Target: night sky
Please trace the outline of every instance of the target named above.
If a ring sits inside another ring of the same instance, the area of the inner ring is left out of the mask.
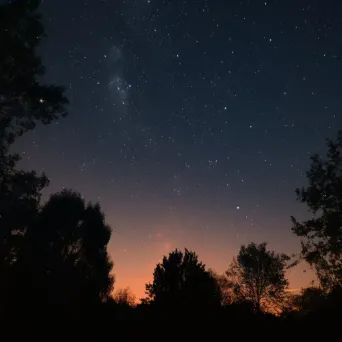
[[[296,201],[295,188],[305,185],[310,152],[324,152],[325,138],[334,136],[342,124],[341,108],[342,56],[342,1],[338,0],[240,0],[111,0],[44,0],[42,9],[48,37],[40,49],[47,69],[46,81],[65,86],[71,103],[68,117],[47,127],[39,126],[18,141],[16,149],[23,153],[22,167],[46,172],[52,183],[44,195],[66,188],[72,188],[82,193],[86,200],[99,201],[113,230],[109,249],[115,264],[116,288],[130,286],[139,299],[144,294],[144,283],[151,280],[154,267],[161,257],[177,247],[194,249],[206,265],[222,274],[242,243],[268,241],[270,247],[278,252],[300,252],[299,239],[292,235],[290,217],[304,218],[308,210]],[[289,273],[292,288],[307,286],[312,277],[300,266]]]

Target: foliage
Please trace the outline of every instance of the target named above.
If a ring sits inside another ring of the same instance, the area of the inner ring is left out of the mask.
[[[22,317],[22,322],[27,321],[29,313],[34,308],[42,313],[57,314],[58,319],[62,319],[61,313],[82,312],[82,308],[91,308],[107,299],[112,289],[114,280],[110,273],[113,266],[107,252],[107,245],[111,234],[110,229],[104,222],[104,217],[98,205],[85,204],[79,194],[68,191],[53,195],[43,207],[40,206],[41,190],[48,185],[48,179],[44,174],[40,176],[33,172],[17,171],[16,166],[21,157],[17,154],[11,154],[10,149],[15,140],[26,132],[35,128],[38,123],[48,124],[66,115],[67,100],[63,88],[52,84],[47,84],[42,81],[45,70],[37,50],[45,35],[41,18],[38,12],[40,1],[36,0],[25,1],[9,1],[5,4],[0,5],[0,193],[0,274],[1,278],[0,291],[1,317]]]
[[[116,290],[113,295],[115,302],[119,305],[124,305],[128,306],[133,307],[136,305],[136,298],[135,296],[130,289],[131,288],[125,287],[127,288]]]
[[[34,172],[19,171],[14,168],[20,159],[19,154],[10,154],[9,149],[17,137],[34,128],[38,122],[46,124],[66,114],[65,107],[68,101],[63,94],[63,88],[54,85],[44,84],[40,81],[45,72],[41,59],[36,52],[38,46],[45,35],[41,19],[37,11],[40,1],[36,0],[28,0],[26,1],[13,1],[0,6],[0,145],[0,275],[5,278],[9,267],[16,259],[17,246],[28,225],[35,216],[40,202],[41,190],[48,185],[48,179],[44,174],[39,176]]]
[[[221,298],[221,305],[224,306],[230,305],[234,303],[235,301],[235,297],[230,285],[229,281],[225,274],[218,274],[213,271],[214,270],[209,270],[209,271],[211,275],[215,280],[220,290]]]
[[[302,289],[301,293],[293,298],[292,312],[290,312],[284,317],[294,317],[298,320],[308,319],[312,319],[316,321],[321,320],[327,320],[334,319],[338,317],[342,317],[342,286],[338,286],[331,289],[328,293],[321,288],[313,287]]]
[[[323,290],[319,288],[315,287],[310,287],[308,288],[302,289],[300,294],[294,297],[293,305],[295,309],[296,309],[302,313],[300,314],[308,314],[311,312],[315,312],[319,310],[323,305],[325,300],[325,294]]]
[[[153,278],[153,283],[146,285],[146,292],[149,298],[154,304],[168,308],[177,307],[190,308],[194,309],[200,306],[204,309],[209,307],[214,308],[220,306],[220,290],[215,280],[205,268],[205,265],[198,261],[197,254],[186,249],[184,253],[175,249],[168,257],[164,256],[162,262],[157,265],[154,271]]]
[[[2,277],[0,297],[1,302],[0,313],[5,317],[15,317],[20,320],[26,321],[30,311],[34,307],[38,316],[42,313],[56,315],[60,321],[72,315],[86,314],[89,310],[96,308],[107,299],[112,290],[114,280],[111,272],[113,265],[108,255],[107,248],[111,233],[110,227],[105,224],[104,217],[99,205],[86,204],[79,194],[65,190],[51,196],[48,202],[37,210],[31,221],[27,223],[25,231],[14,235],[18,239],[11,241],[16,253]]]
[[[44,29],[40,16],[37,11],[40,3],[38,0],[29,0],[25,1],[14,1],[0,7],[0,91],[0,145],[3,153],[16,138],[29,130],[33,130],[38,121],[46,124],[66,114],[64,106],[68,103],[63,94],[63,88],[53,85],[43,84],[39,81],[45,72],[41,59],[36,52],[38,46],[45,36]]]
[[[281,255],[266,249],[267,243],[258,244],[252,243],[246,246],[241,246],[237,259],[234,259],[226,273],[228,280],[228,285],[232,290],[236,301],[248,301],[252,302],[256,311],[265,310],[274,310],[279,307],[285,296],[285,291],[288,286],[288,282],[285,277],[285,273],[286,263],[290,258],[282,253]]]
[[[18,171],[13,173],[8,177],[6,177],[6,181],[2,183],[0,198],[0,268],[9,266],[16,260],[16,256],[18,244],[16,241],[21,238],[27,227],[35,218],[39,205],[41,196],[40,192],[48,183],[46,176],[37,177],[35,172],[28,172]]]
[[[342,142],[342,130],[338,135],[335,141],[327,140],[328,150],[327,155],[325,160],[316,153],[311,158],[311,166],[307,174],[309,184],[307,188],[297,189],[296,191],[299,201],[306,204],[314,216],[311,220],[299,222],[292,216],[293,226],[292,230],[295,234],[303,239],[301,252],[302,256],[315,270],[322,286],[325,290],[329,290],[342,283],[342,158],[341,154]]]
[[[38,272],[39,276],[45,278],[49,286],[55,287],[54,296],[59,293],[66,298],[80,297],[103,301],[107,299],[113,287],[113,278],[110,274],[113,266],[107,251],[107,247],[111,234],[110,227],[105,224],[104,217],[99,205],[86,204],[79,194],[65,190],[60,193],[52,195],[49,200],[40,210],[37,224],[30,228],[25,236],[25,246],[23,250],[23,259],[18,261],[26,263],[31,255],[31,268]]]

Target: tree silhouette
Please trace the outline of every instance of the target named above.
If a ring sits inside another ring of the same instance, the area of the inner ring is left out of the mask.
[[[235,301],[235,296],[230,286],[230,282],[225,274],[218,274],[214,272],[214,271],[210,269],[209,271],[211,275],[215,280],[220,290],[221,296],[221,305],[224,306],[230,305],[234,303]]]
[[[27,308],[33,305],[43,311],[51,312],[52,309],[57,313],[69,316],[97,306],[107,299],[112,290],[114,280],[110,273],[113,266],[108,255],[107,248],[111,233],[110,227],[105,224],[104,217],[99,205],[86,204],[79,194],[65,190],[60,193],[52,195],[49,200],[40,210],[33,225],[28,228],[23,237],[14,268],[14,276],[11,285],[11,302],[7,303],[17,311],[21,301]],[[17,305],[13,305],[13,298],[20,301]],[[21,295],[20,290],[24,286],[25,294]]]
[[[300,294],[294,297],[293,307],[299,311],[301,315],[307,315],[318,312],[323,306],[325,301],[325,294],[323,290],[319,288],[313,287],[302,289]]]
[[[336,286],[342,284],[342,158],[341,154],[342,144],[342,131],[339,131],[336,141],[327,140],[328,150],[326,160],[317,154],[314,154],[311,158],[311,166],[307,174],[309,184],[307,188],[297,189],[296,191],[299,201],[306,204],[315,217],[311,219],[300,223],[292,216],[293,227],[292,230],[298,236],[302,238],[302,247],[301,254],[304,259],[314,268],[322,286],[325,290],[329,290]]]
[[[294,296],[293,305],[293,311],[290,313],[292,317],[303,319],[325,320],[329,320],[342,317],[342,287],[334,287],[331,291],[327,292],[321,288],[313,287],[302,289],[301,294]]]
[[[29,130],[33,129],[38,121],[46,124],[66,114],[64,106],[68,103],[63,94],[63,88],[53,85],[42,84],[40,80],[45,72],[41,59],[36,52],[38,46],[45,36],[44,28],[38,11],[40,0],[27,0],[25,1],[12,1],[0,6],[0,48],[1,52],[0,59],[0,145],[2,154],[16,138]]]
[[[263,309],[266,310],[275,310],[283,300],[288,283],[285,277],[285,273],[286,263],[290,258],[284,254],[280,255],[266,249],[267,243],[257,245],[253,242],[246,246],[242,245],[236,260],[235,258],[226,272],[228,278],[229,286],[233,291],[236,301],[248,301],[252,302],[256,311],[259,312]]]
[[[205,270],[205,265],[198,261],[197,254],[186,249],[184,253],[176,249],[168,257],[164,256],[162,262],[157,265],[154,271],[153,282],[146,285],[146,291],[149,300],[156,305],[167,309],[171,309],[175,308],[195,311],[207,308],[214,309],[220,307],[221,296],[219,287],[214,279],[209,272]]]
[[[130,288],[127,287],[123,289],[119,289],[114,292],[113,297],[115,301],[118,305],[122,305],[127,306],[134,307],[136,303],[135,302],[136,297],[135,296],[130,289]]]
[[[38,11],[40,0],[27,0],[25,1],[10,1],[0,6],[0,145],[0,275],[2,279],[6,279],[10,268],[17,259],[16,253],[21,239],[27,227],[35,216],[39,203],[41,190],[49,183],[45,175],[38,176],[35,172],[16,171],[15,167],[20,158],[19,154],[9,154],[9,148],[17,138],[29,130],[34,129],[38,122],[46,124],[66,114],[65,107],[68,101],[63,94],[63,88],[42,83],[41,78],[45,72],[41,59],[36,52],[41,40],[45,37],[44,30]]]

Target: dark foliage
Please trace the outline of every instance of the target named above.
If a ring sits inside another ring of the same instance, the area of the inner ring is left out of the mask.
[[[62,115],[66,114],[65,107],[67,100],[63,94],[64,88],[41,83],[41,78],[46,71],[36,51],[41,41],[45,37],[44,28],[40,16],[37,11],[40,4],[40,0],[26,0],[24,1],[12,1],[5,5],[0,6],[0,99],[0,146],[6,151],[9,145],[13,143],[16,138],[36,126],[37,122],[48,123]]]
[[[129,288],[127,287],[128,288],[120,289],[116,290],[114,294],[113,293],[113,297],[116,303],[121,306],[125,306],[134,307],[136,304],[136,300],[135,296]]]
[[[5,279],[9,267],[17,258],[17,250],[22,236],[35,215],[39,204],[42,189],[49,184],[46,175],[38,176],[34,171],[30,172],[19,171],[14,168],[21,157],[17,154],[10,154],[9,150],[15,139],[35,127],[38,122],[46,124],[66,114],[65,106],[68,102],[63,93],[63,88],[52,85],[42,83],[41,78],[44,74],[44,69],[41,60],[36,51],[41,41],[45,37],[44,30],[38,11],[40,1],[32,0],[25,1],[12,1],[0,6],[0,145],[0,276]]]
[[[321,288],[311,287],[303,289],[299,295],[294,296],[292,303],[292,310],[283,314],[287,320],[294,322],[317,321],[324,321],[329,322],[329,321],[342,318],[342,288],[339,286],[334,288],[328,293]]]
[[[35,220],[29,225],[19,241],[16,252],[16,257],[11,264],[7,276],[3,281],[7,288],[5,295],[2,299],[4,314],[11,312],[13,317],[29,313],[34,306],[36,313],[36,317],[43,319],[42,313],[58,314],[60,320],[68,318],[89,312],[90,308],[94,309],[106,301],[113,288],[113,278],[110,274],[113,266],[107,252],[107,246],[111,233],[110,228],[105,224],[103,215],[98,205],[85,204],[83,199],[76,193],[64,191],[51,196],[50,200],[36,213]],[[24,318],[19,316],[19,320]]]
[[[228,280],[228,284],[236,298],[236,301],[243,301],[251,302],[258,313],[261,309],[274,311],[278,309],[284,300],[285,295],[285,291],[288,286],[288,282],[285,277],[286,264],[290,257],[283,254],[277,254],[266,249],[267,244],[263,243],[258,245],[251,243],[247,246],[241,246],[237,259],[233,261],[226,273]]]
[[[292,230],[295,234],[302,238],[302,256],[316,271],[318,277],[323,288],[328,291],[333,288],[342,284],[342,157],[341,153],[342,145],[342,130],[334,141],[328,140],[328,152],[325,159],[315,153],[311,158],[311,166],[307,174],[309,184],[307,188],[297,189],[298,198],[301,202],[306,204],[315,217],[311,219],[303,222],[299,222],[292,216],[293,226]]]
[[[221,296],[220,289],[214,277],[205,269],[205,265],[198,261],[197,254],[186,249],[184,253],[176,249],[174,252],[170,253],[168,257],[164,256],[163,261],[155,267],[152,284],[146,284],[146,292],[148,296],[148,300],[154,305],[159,308],[164,308],[171,311],[176,310],[181,310],[184,314],[190,311],[197,314],[202,313],[208,310],[217,310],[220,306]]]

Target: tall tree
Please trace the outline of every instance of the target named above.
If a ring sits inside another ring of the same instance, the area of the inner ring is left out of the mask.
[[[307,173],[308,183],[308,187],[296,190],[299,201],[306,204],[313,215],[313,218],[303,222],[299,222],[292,216],[293,228],[293,232],[302,239],[301,244],[302,246],[301,255],[315,270],[323,289],[330,290],[335,287],[342,284],[342,157],[341,153],[342,147],[342,131],[340,131],[335,140],[327,140],[328,151],[325,159],[317,154],[312,155],[311,160],[311,167]]]
[[[215,308],[220,307],[221,293],[218,285],[216,281],[206,269],[204,264],[198,261],[198,256],[193,252],[186,249],[184,253],[176,249],[168,257],[164,256],[163,261],[156,266],[153,277],[153,283],[146,285],[146,292],[150,300],[157,305],[168,309],[175,308],[184,308],[188,309],[203,308]]]
[[[65,107],[68,102],[64,94],[64,88],[41,82],[45,72],[40,56],[37,53],[37,48],[45,35],[41,18],[38,12],[40,1],[36,0],[26,0],[24,1],[9,1],[4,4],[0,5],[0,140],[0,272],[2,279],[6,278],[7,267],[15,262],[18,242],[24,233],[27,226],[36,214],[39,204],[41,190],[49,183],[45,175],[38,176],[34,171],[30,172],[18,171],[15,167],[20,158],[19,154],[12,154],[8,151],[15,140],[29,130],[34,129],[38,121],[46,125],[59,117],[66,115]]]
[[[282,301],[284,297],[286,288],[288,287],[288,282],[285,277],[285,270],[289,257],[284,254],[277,254],[273,251],[266,250],[267,244],[263,243],[257,245],[253,242],[246,246],[242,245],[236,260],[235,258],[226,272],[229,285],[238,301],[247,301],[252,302],[256,311],[276,309]]]
[[[14,268],[15,272],[12,285],[13,296],[24,302],[28,302],[32,305],[31,299],[42,308],[49,309],[54,308],[65,313],[79,313],[82,308],[100,304],[107,299],[112,290],[114,281],[111,271],[113,266],[107,251],[107,247],[111,234],[110,227],[105,224],[105,220],[99,205],[86,204],[79,194],[65,190],[60,193],[52,195],[47,203],[42,207],[34,224],[28,228],[23,238],[17,261]],[[20,296],[18,286],[26,288],[24,297]]]
[[[41,59],[37,54],[37,47],[45,36],[44,29],[38,10],[40,4],[40,0],[27,0],[23,1],[12,1],[0,6],[0,126],[0,139],[1,153],[7,152],[8,147],[12,144],[17,137],[34,128],[38,122],[46,124],[56,119],[61,115],[66,115],[65,108],[67,101],[63,94],[64,88],[53,85],[42,84],[41,79],[45,72]]]

